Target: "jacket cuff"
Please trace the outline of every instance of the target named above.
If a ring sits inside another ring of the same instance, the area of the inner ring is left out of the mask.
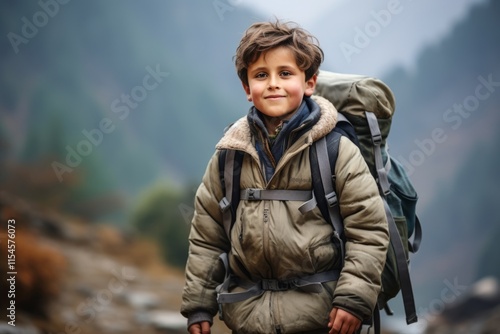
[[[187,327],[189,328],[192,324],[199,323],[206,321],[210,323],[211,326],[213,323],[213,316],[208,312],[202,311],[198,311],[191,314],[189,314],[187,321]]]
[[[363,307],[362,306],[360,310],[360,304],[351,303],[353,302],[347,298],[342,297],[338,297],[334,299],[333,306],[348,312],[353,315],[355,316],[362,321],[369,320],[372,316],[372,311],[367,308]]]

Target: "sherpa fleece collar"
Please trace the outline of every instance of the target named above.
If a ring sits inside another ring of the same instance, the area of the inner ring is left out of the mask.
[[[257,155],[257,151],[253,145],[251,138],[251,131],[246,115],[235,122],[226,132],[216,146],[216,149],[227,149],[240,150],[249,153],[253,155]],[[313,95],[312,98],[320,107],[321,115],[318,121],[311,129],[309,133],[309,137],[311,143],[327,135],[335,126],[337,122],[337,111],[331,102],[322,97]]]

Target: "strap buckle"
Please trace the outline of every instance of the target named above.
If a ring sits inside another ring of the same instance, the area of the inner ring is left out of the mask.
[[[247,194],[248,195],[247,200],[260,200],[261,198],[261,191],[262,190],[253,188],[249,188],[245,190]]]
[[[382,187],[382,191],[384,195],[384,197],[387,197],[390,193],[390,189],[385,187]]]
[[[290,282],[277,280],[275,279],[264,279],[261,281],[261,285],[263,290],[274,291],[284,291],[288,290],[292,287],[291,286]]]
[[[372,140],[375,146],[376,145],[380,145],[382,141],[382,135],[380,133],[376,133],[372,135]]]
[[[334,191],[326,195],[325,196],[325,197],[329,206],[332,207],[338,204],[338,200],[335,191]]]
[[[227,198],[225,197],[224,196],[220,202],[219,201],[219,206],[222,212],[224,213],[230,208],[231,204]]]

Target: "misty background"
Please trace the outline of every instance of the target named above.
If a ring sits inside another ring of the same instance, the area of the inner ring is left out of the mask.
[[[500,266],[495,245],[500,235],[499,192],[500,126],[500,3],[494,0],[398,1],[311,1],[307,6],[301,1],[194,0],[190,1],[73,1],[20,2],[8,0],[0,2],[0,190],[11,196],[25,200],[40,209],[79,217],[92,225],[107,224],[131,233],[147,236],[159,243],[165,262],[182,270],[187,254],[187,237],[194,193],[224,127],[245,114],[250,106],[235,72],[232,57],[244,30],[253,22],[277,18],[296,22],[316,36],[326,55],[322,69],[339,72],[372,75],[384,80],[395,92],[396,110],[389,139],[390,153],[404,163],[420,196],[418,211],[424,230],[422,250],[411,258],[413,282],[419,313],[424,316],[449,281],[468,287],[479,278],[492,275],[500,279]]]

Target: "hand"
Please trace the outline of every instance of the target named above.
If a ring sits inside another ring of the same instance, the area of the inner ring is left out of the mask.
[[[206,321],[202,321],[204,322],[192,324],[188,329],[189,333],[192,334],[210,334],[211,332],[210,327],[210,323]]]
[[[338,308],[333,308],[330,314],[330,322],[327,324],[330,329],[329,334],[353,334],[360,328],[361,324],[361,320],[355,316],[348,312]]]

